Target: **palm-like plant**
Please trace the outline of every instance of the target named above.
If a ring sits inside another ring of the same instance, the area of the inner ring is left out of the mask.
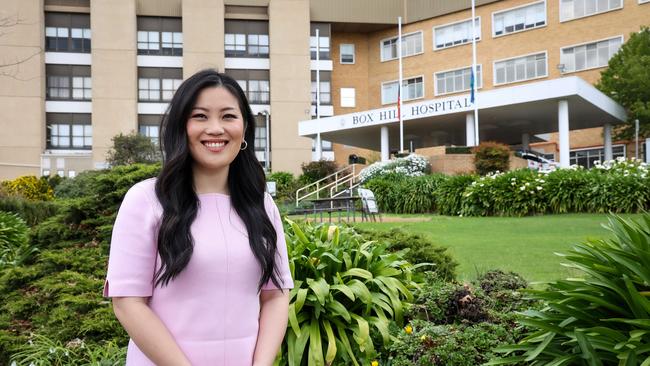
[[[490,361],[487,365],[498,365],[527,363],[546,366],[581,365],[598,366],[603,365],[650,366],[650,214],[645,214],[640,222],[614,217],[607,228],[615,235],[612,239],[592,241],[576,246],[565,258],[571,263],[566,265],[580,270],[585,274],[584,278],[568,279],[551,283],[548,290],[531,291],[533,297],[545,301],[547,306],[540,311],[527,311],[519,321],[531,330],[519,344],[499,348],[495,350],[510,356]]]
[[[388,253],[385,245],[365,240],[351,228],[343,228],[333,225],[299,225],[287,219],[288,227],[286,231],[290,266],[295,288],[290,291],[289,325],[280,357],[275,363],[283,365],[331,365],[335,363],[359,365],[359,360],[367,360],[375,354],[372,334],[377,331],[385,345],[390,339],[388,328],[391,321],[402,322],[405,301],[412,301],[411,289],[417,285],[411,280],[411,265],[403,259],[401,253]]]

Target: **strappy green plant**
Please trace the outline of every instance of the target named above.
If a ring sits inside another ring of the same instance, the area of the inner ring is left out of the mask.
[[[335,364],[356,365],[367,362],[375,353],[376,343],[388,344],[390,339],[388,327],[391,322],[403,323],[403,311],[407,301],[412,301],[411,289],[417,286],[411,279],[412,265],[403,259],[401,252],[390,253],[385,249],[387,245],[365,240],[351,228],[345,228],[334,225],[300,225],[287,219],[286,237],[288,246],[290,267],[295,287],[290,293],[289,324],[278,365],[331,365]]]
[[[586,365],[591,366],[612,365],[629,366],[650,366],[650,214],[644,214],[639,222],[618,217],[611,218],[607,228],[614,234],[611,240],[593,240],[577,246],[564,257],[568,262],[567,266],[583,271],[584,277],[553,282],[547,290],[530,291],[532,297],[546,302],[547,306],[541,310],[524,312],[518,322],[529,329],[527,336],[517,344],[498,348],[494,351],[506,354],[501,358],[492,360],[485,365],[505,365],[527,363],[534,366]]]

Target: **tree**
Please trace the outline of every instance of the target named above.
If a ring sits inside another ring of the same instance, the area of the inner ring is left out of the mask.
[[[629,39],[609,61],[608,68],[601,73],[601,80],[596,84],[597,88],[619,103],[627,110],[628,116],[627,122],[614,130],[616,138],[629,139],[634,138],[635,126],[634,120],[639,119],[639,137],[650,137],[650,28],[644,25],[638,33],[632,33]]]
[[[150,138],[134,132],[128,135],[120,133],[112,138],[113,146],[107,155],[107,162],[112,166],[126,165],[138,163],[153,163],[161,160],[161,154],[157,145],[152,142]]]

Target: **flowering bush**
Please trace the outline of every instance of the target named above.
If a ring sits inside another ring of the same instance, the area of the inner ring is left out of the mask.
[[[386,162],[376,162],[367,167],[360,172],[360,179],[361,183],[367,182],[369,180],[379,176],[388,174],[395,173],[410,177],[421,176],[431,171],[428,160],[424,157],[416,154],[411,154],[403,158],[399,158]]]
[[[22,176],[12,180],[2,182],[2,186],[6,189],[9,194],[22,196],[28,199],[46,201],[52,200],[55,193],[45,177],[40,179],[35,176]]]
[[[496,215],[519,216],[546,212],[546,198],[544,193],[545,175],[527,169],[523,169],[505,173],[495,172],[479,178],[468,186],[463,194],[463,200],[461,214],[467,216],[481,216]]]

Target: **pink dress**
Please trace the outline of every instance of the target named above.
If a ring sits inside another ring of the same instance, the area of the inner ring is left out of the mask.
[[[228,195],[213,193],[199,195],[200,204],[197,216],[191,227],[194,244],[193,256],[185,269],[165,287],[153,286],[154,273],[160,266],[156,240],[158,224],[162,214],[162,209],[155,194],[155,179],[148,179],[133,186],[127,193],[119,210],[113,230],[107,277],[104,289],[104,297],[149,297],[149,305],[167,327],[184,353],[194,366],[211,365],[251,365],[258,333],[260,305],[257,287],[261,274],[261,270],[250,248],[245,225],[232,207]],[[282,288],[293,288],[293,283],[288,264],[286,243],[279,213],[270,195],[265,194],[266,211],[277,232],[278,264]],[[128,347],[126,366],[156,366],[138,348],[131,340]],[[276,289],[273,283],[269,281],[262,289]]]

